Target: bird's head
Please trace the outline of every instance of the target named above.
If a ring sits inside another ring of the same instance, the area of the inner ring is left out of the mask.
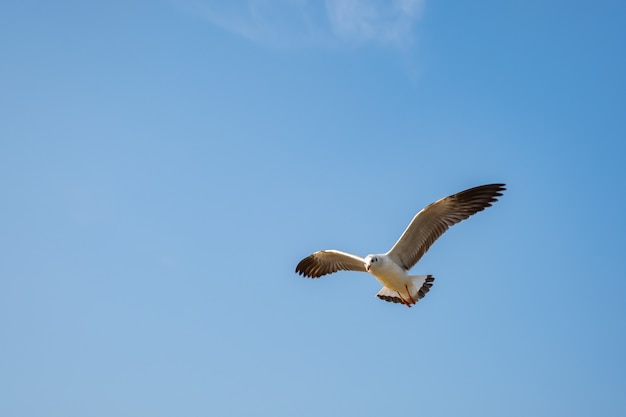
[[[369,272],[371,268],[379,262],[379,257],[376,255],[367,255],[365,258],[365,269]]]

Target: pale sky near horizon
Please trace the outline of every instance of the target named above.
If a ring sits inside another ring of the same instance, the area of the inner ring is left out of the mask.
[[[440,2],[429,0],[273,0],[179,0],[98,2],[11,0],[0,3],[0,336],[0,415],[9,417],[158,416],[376,416],[397,414],[427,416],[622,416],[626,414],[626,305],[625,222],[626,154],[626,4],[612,1]],[[453,227],[438,241],[411,272],[436,276],[432,291],[412,309],[376,299],[380,284],[367,274],[342,272],[311,281],[294,274],[297,261],[319,249],[339,249],[363,255],[388,251],[417,211],[435,200],[470,187],[493,182],[506,182],[507,190],[494,206]]]

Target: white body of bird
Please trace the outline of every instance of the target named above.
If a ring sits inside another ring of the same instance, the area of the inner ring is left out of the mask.
[[[401,267],[385,254],[369,255],[365,257],[365,268],[371,274],[384,286],[377,295],[384,300],[397,299],[399,295],[403,304],[414,304],[418,299],[423,297],[425,292],[420,295],[419,290],[430,286],[424,287],[424,283],[434,281],[431,275],[409,275],[407,270]]]

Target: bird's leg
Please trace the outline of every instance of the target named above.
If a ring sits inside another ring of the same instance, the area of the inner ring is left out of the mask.
[[[407,285],[405,285],[406,291],[407,289],[407,294],[408,294],[410,299],[412,303],[413,304],[417,303],[416,302],[413,297],[412,297]]]
[[[405,304],[409,309],[411,306],[411,304],[409,302],[405,300],[399,291],[397,291],[397,293],[399,297],[400,298],[402,303]]]

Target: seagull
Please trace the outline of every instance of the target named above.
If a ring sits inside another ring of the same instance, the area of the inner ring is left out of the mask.
[[[450,227],[491,206],[506,188],[504,184],[489,184],[468,189],[441,199],[427,206],[416,214],[406,229],[391,249],[385,254],[370,254],[364,257],[337,250],[324,250],[318,251],[301,260],[296,267],[296,273],[308,278],[316,278],[342,270],[371,273],[384,287],[375,295],[382,300],[394,303],[402,303],[409,308],[428,293],[435,279],[432,275],[409,275],[409,271],[422,257],[436,240]]]

